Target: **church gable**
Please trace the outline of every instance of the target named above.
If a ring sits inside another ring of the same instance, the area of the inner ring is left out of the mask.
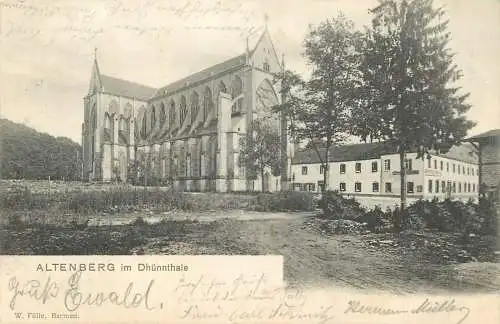
[[[255,48],[252,52],[251,60],[253,64],[253,66],[259,69],[273,73],[277,73],[281,71],[281,63],[273,44],[271,38],[267,29],[266,29],[257,43]]]

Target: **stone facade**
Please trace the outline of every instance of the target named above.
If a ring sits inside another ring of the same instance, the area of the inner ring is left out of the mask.
[[[82,142],[84,153],[84,175],[87,180],[106,181],[129,178],[130,164],[148,169],[146,178],[159,179],[164,183],[173,185],[176,189],[190,191],[244,191],[261,190],[261,179],[248,179],[244,168],[240,166],[238,154],[241,136],[245,136],[253,120],[264,118],[272,121],[281,133],[286,122],[279,116],[270,112],[272,107],[281,103],[279,82],[275,82],[275,74],[281,72],[283,68],[266,29],[253,49],[241,55],[158,89],[102,75],[95,59],[88,95],[84,99],[84,122],[82,128]],[[269,170],[266,174],[265,189],[272,191],[281,190],[281,183],[286,183],[287,177],[274,177]],[[283,155],[292,153],[290,145],[283,145]]]
[[[480,176],[480,181],[482,189],[484,193],[499,191],[500,185],[500,129],[495,129],[471,138],[469,141],[475,145],[479,152]]]

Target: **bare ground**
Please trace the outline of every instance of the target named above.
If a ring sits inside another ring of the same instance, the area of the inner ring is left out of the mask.
[[[249,220],[229,220],[223,221],[209,231],[198,230],[177,238],[176,243],[163,241],[159,238],[151,238],[148,243],[133,251],[140,254],[248,254],[255,255],[278,254],[284,256],[284,271],[285,279],[291,285],[320,286],[331,286],[361,290],[381,290],[392,293],[401,294],[421,292],[429,293],[460,292],[494,292],[500,290],[500,264],[496,263],[475,262],[464,264],[438,264],[418,251],[409,252],[404,248],[397,249],[386,247],[372,247],[367,243],[377,237],[384,239],[387,235],[376,234],[362,235],[321,235],[304,225],[304,220],[300,218],[281,219]]]

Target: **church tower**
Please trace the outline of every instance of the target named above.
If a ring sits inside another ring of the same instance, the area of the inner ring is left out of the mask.
[[[101,153],[101,134],[100,130],[102,123],[100,116],[100,108],[99,104],[102,87],[100,78],[100,74],[97,59],[97,49],[94,50],[94,60],[91,74],[91,78],[87,95],[84,98],[84,122],[82,128],[83,165],[83,178],[85,181],[100,180],[102,179],[101,172],[101,162],[102,158]]]

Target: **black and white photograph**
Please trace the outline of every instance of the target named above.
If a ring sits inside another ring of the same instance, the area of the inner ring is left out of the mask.
[[[472,293],[497,294],[500,288],[499,208],[500,204],[500,2],[495,0],[139,0],[6,0],[0,3],[0,254],[7,256],[115,256],[210,255],[282,255],[283,277],[290,286],[342,288],[399,295]]]

